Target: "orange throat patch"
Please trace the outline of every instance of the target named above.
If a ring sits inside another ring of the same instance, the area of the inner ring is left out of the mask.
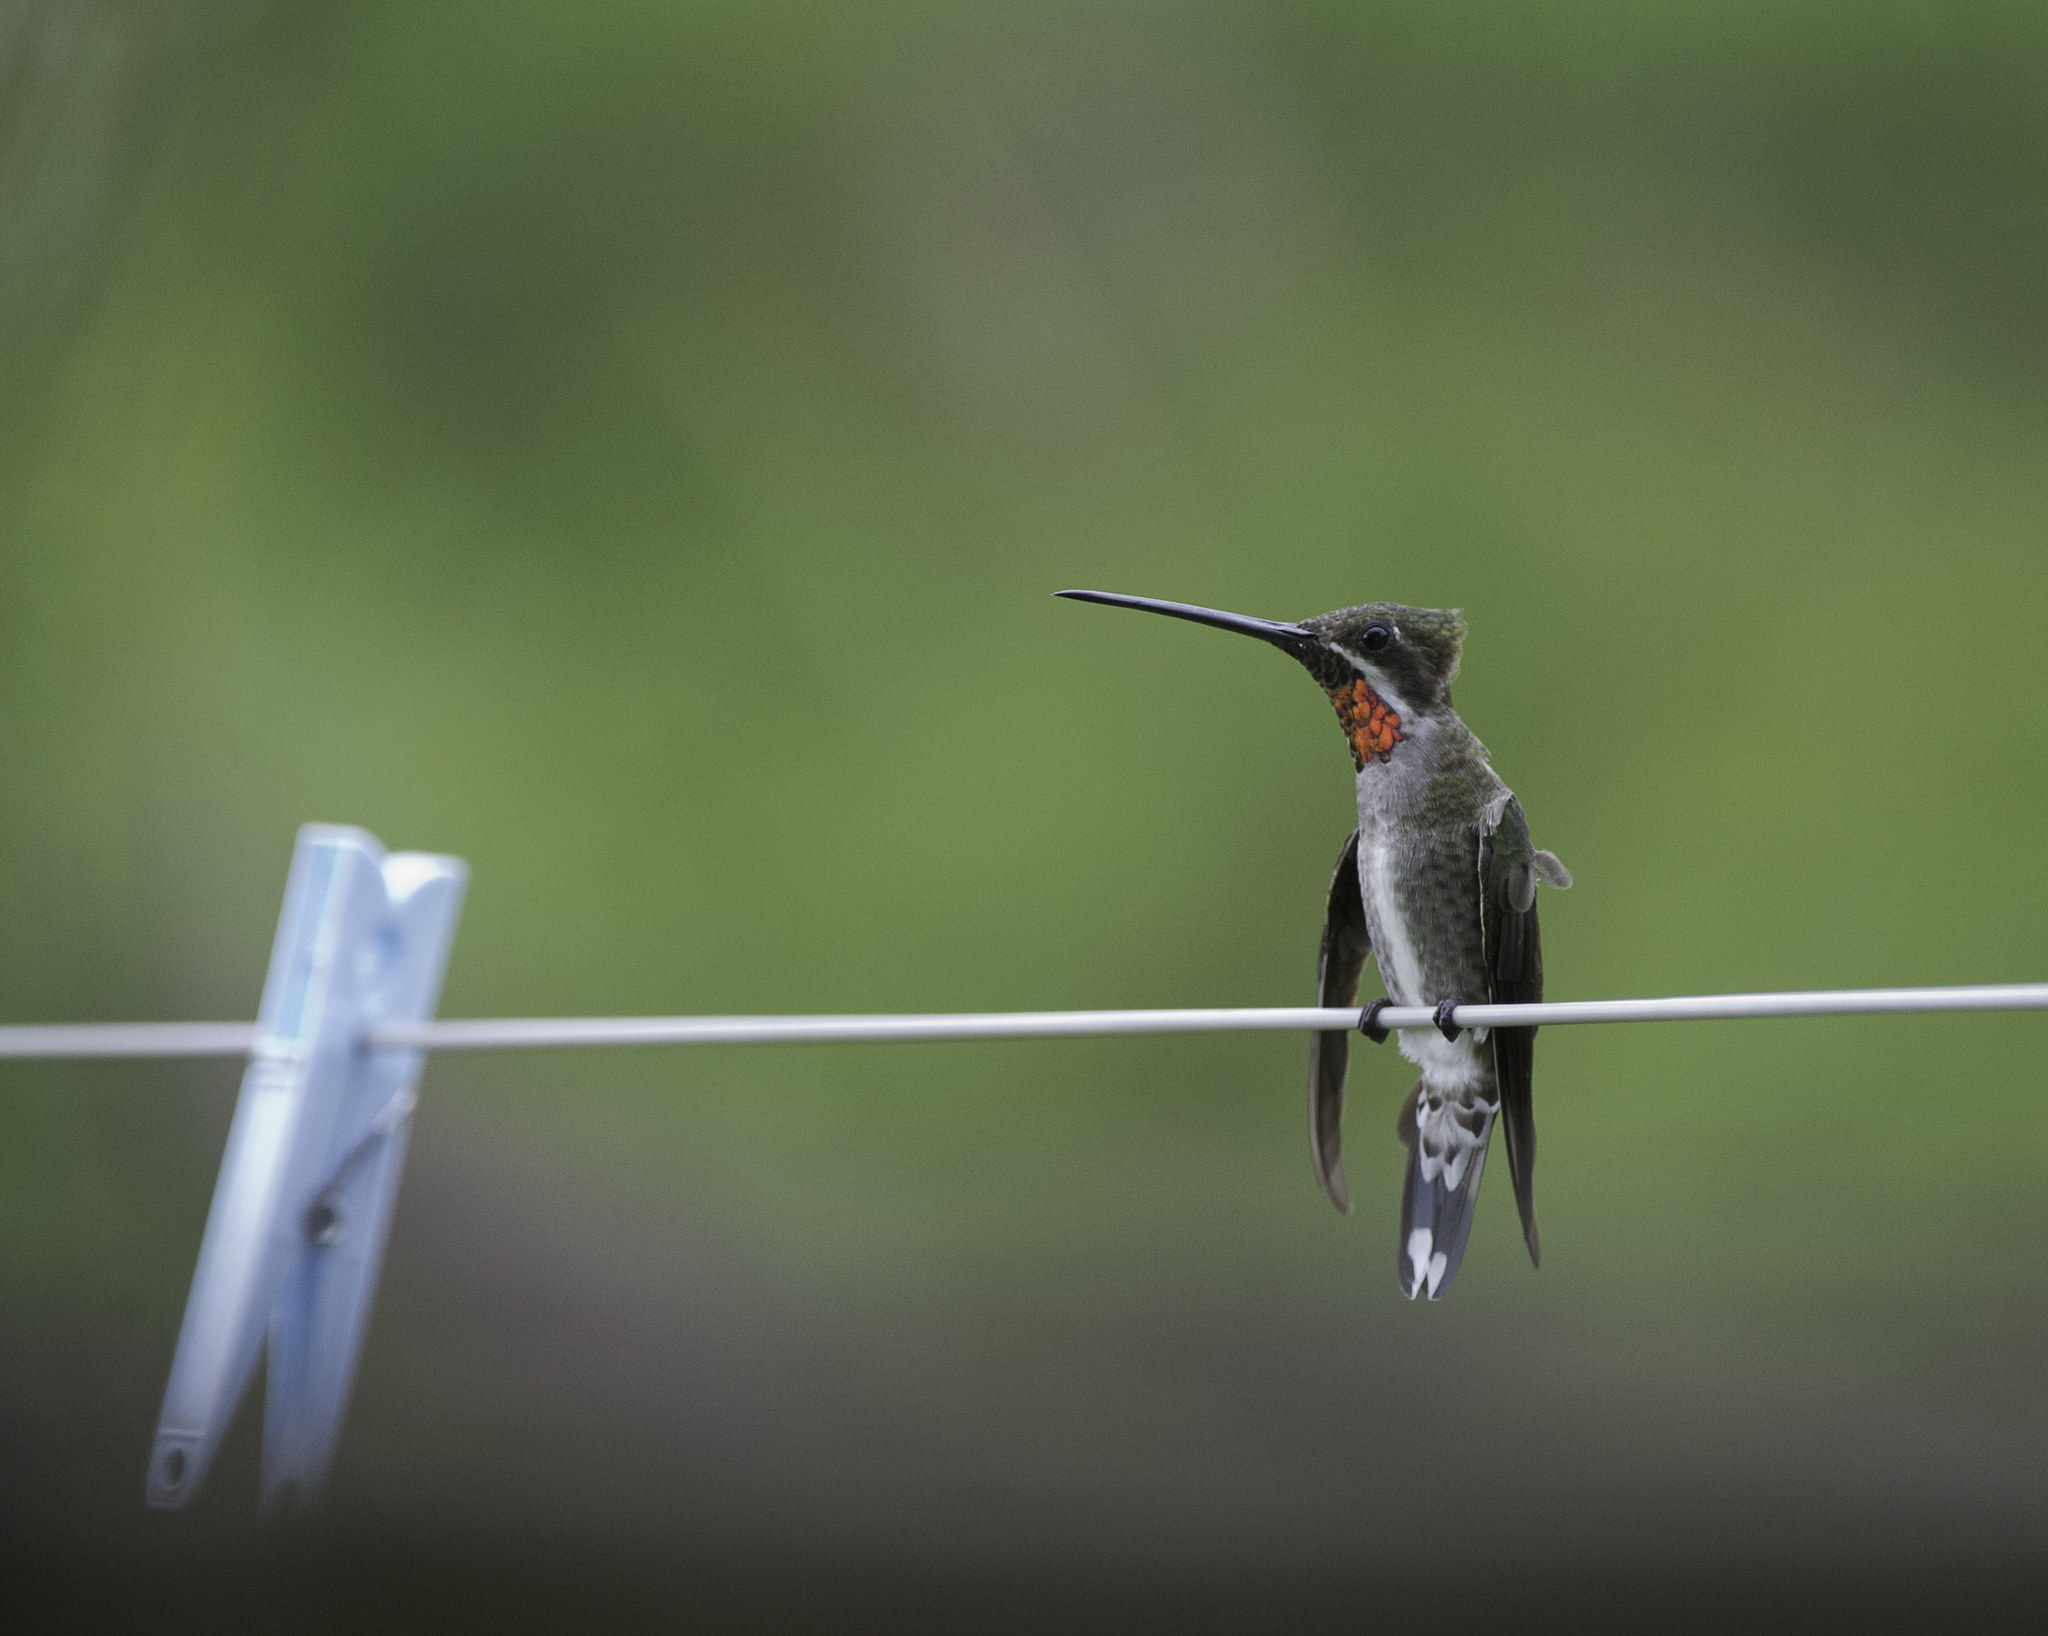
[[[1331,692],[1330,696],[1351,747],[1356,767],[1361,770],[1375,757],[1384,764],[1389,760],[1393,746],[1401,741],[1400,716],[1389,708],[1361,677]]]

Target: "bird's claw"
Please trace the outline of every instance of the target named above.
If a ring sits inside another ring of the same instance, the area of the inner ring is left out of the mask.
[[[1393,1003],[1387,998],[1378,998],[1363,1008],[1357,1026],[1359,1031],[1375,1044],[1384,1043],[1389,1036],[1389,1030],[1378,1023],[1379,1013]]]
[[[1447,1040],[1455,1041],[1463,1030],[1459,1025],[1452,1021],[1452,1014],[1456,1007],[1464,1002],[1455,996],[1439,1002],[1432,1016],[1436,1026]]]

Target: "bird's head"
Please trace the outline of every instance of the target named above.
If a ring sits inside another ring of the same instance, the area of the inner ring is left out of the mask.
[[[1450,708],[1449,684],[1457,673],[1465,625],[1456,610],[1427,610],[1380,602],[1342,609],[1294,623],[1277,622],[1190,605],[1106,592],[1070,590],[1056,593],[1062,597],[1148,611],[1258,637],[1292,655],[1309,670],[1334,703],[1358,768],[1376,759],[1384,764],[1417,720]]]

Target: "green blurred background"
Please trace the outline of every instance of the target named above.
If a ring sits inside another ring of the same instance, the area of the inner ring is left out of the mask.
[[[14,0],[0,29],[0,1016],[22,1022],[252,1015],[297,823],[330,819],[472,863],[444,1016],[1306,1003],[1327,871],[1351,820],[1347,753],[1311,683],[1253,643],[1050,599],[1085,584],[1292,618],[1371,598],[1464,608],[1472,628],[1457,701],[1578,889],[1543,901],[1553,997],[2043,978],[2048,588],[2048,13],[2034,5],[1711,4],[341,5]],[[1349,1221],[1310,1182],[1300,1038],[587,1053],[435,1060],[330,1503],[308,1528],[256,1528],[252,1412],[192,1515],[145,1514],[141,1471],[238,1076],[235,1064],[12,1066],[0,1073],[0,1592],[54,1625],[667,1623],[1331,1623],[1379,1616],[1863,1620],[2027,1606],[2048,1587],[2048,1140],[2037,1017],[1553,1029],[1538,1054],[1545,1268],[1529,1271],[1500,1175],[1451,1299],[1410,1307],[1392,1276],[1404,1063],[1367,1052],[1353,1074]]]

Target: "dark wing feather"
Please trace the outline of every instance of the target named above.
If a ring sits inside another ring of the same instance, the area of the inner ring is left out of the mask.
[[[1490,1001],[1503,1004],[1541,1001],[1542,991],[1540,932],[1534,903],[1538,863],[1522,810],[1511,796],[1497,827],[1482,841],[1481,871],[1482,907]],[[1540,1264],[1540,1246],[1533,1199],[1533,1171],[1536,1147],[1532,1086],[1535,1028],[1494,1028],[1491,1036],[1513,1188],[1528,1251],[1534,1264]]]
[[[1330,886],[1319,961],[1318,1006],[1330,1008],[1349,1007],[1355,1000],[1364,964],[1371,949],[1357,864],[1358,834],[1354,831],[1343,847]],[[1316,1178],[1342,1213],[1351,1211],[1348,1188],[1341,1166],[1341,1115],[1348,1060],[1349,1030],[1329,1030],[1312,1035],[1310,1080],[1311,1150]]]

